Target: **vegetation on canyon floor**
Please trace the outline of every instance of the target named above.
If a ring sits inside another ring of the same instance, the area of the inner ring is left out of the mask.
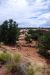
[[[34,63],[33,65],[30,63],[33,63],[28,61],[27,64],[25,61],[23,64],[23,57],[22,59],[21,54],[15,53],[14,54],[9,52],[8,50],[8,53],[5,49],[4,51],[0,51],[0,64],[3,65],[4,65],[4,66],[7,70],[10,74],[11,72],[11,75],[38,75],[43,74],[41,75],[45,74],[43,72],[44,68],[43,70],[44,66],[45,65],[40,66],[42,65],[38,65]],[[25,34],[25,38],[24,38],[27,44],[28,42],[28,44],[32,43],[33,40],[37,42],[36,45],[37,43],[36,48],[38,48],[38,51],[35,51],[38,53],[42,56],[48,59],[50,59],[50,51],[49,53],[50,49],[50,30],[47,31],[47,30],[38,29],[34,30],[33,29],[29,29],[26,33],[23,34]],[[4,24],[0,25],[0,37],[3,37],[1,38],[0,39],[0,43],[4,43],[4,44],[12,46],[11,45],[13,46],[16,45],[16,42],[19,41],[20,31],[19,27],[18,29],[18,24],[16,22],[11,19],[9,20],[7,22],[7,20],[2,23]]]

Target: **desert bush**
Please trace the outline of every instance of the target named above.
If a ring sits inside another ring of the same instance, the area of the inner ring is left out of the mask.
[[[37,34],[36,30],[29,29],[26,35],[24,36],[26,36],[25,39],[26,41],[31,43],[33,39],[34,40],[37,41],[38,39],[38,32]]]
[[[0,52],[0,63],[3,64],[9,63],[11,60],[11,54],[10,54],[6,52]]]
[[[34,71],[33,68],[29,66],[27,69],[27,75],[34,75]]]
[[[31,35],[30,34],[26,34],[25,37],[25,41],[26,39],[27,43],[31,43],[32,42]]]
[[[44,56],[48,58],[49,57],[50,59],[50,55],[48,54],[48,50],[50,50],[50,37],[49,33],[50,32],[46,33],[40,37],[39,38],[38,42],[40,43],[38,45],[39,49],[39,53]]]
[[[13,57],[15,63],[19,63],[21,59],[21,55],[18,53],[19,54],[16,53]]]
[[[9,55],[8,51],[7,53],[1,52],[0,55],[1,53],[0,57],[1,59],[4,55],[4,58],[1,60],[5,60],[3,61],[6,62],[5,66],[7,70],[7,73],[11,73],[11,75],[36,75],[38,73],[40,75],[41,72],[39,73],[40,70],[38,69],[40,69],[38,65],[37,67],[36,63],[35,65],[31,65],[31,62],[26,63],[20,62],[21,60],[21,55],[18,53],[13,53],[15,54],[11,53]],[[2,56],[2,57],[1,58],[1,56]],[[7,57],[6,58],[6,56],[7,56]],[[7,63],[7,61],[8,61],[8,62]]]
[[[26,75],[40,75],[41,73],[41,71],[42,67],[40,65],[36,64],[28,64],[26,70]]]
[[[31,30],[27,31],[29,32],[27,33],[31,35],[31,39],[33,40],[37,40],[38,38],[38,34],[36,30],[29,29]]]
[[[18,67],[21,60],[21,55],[17,53],[13,54],[12,53],[12,58],[10,63],[6,64],[6,67],[8,71],[9,72],[13,75],[14,74],[15,75],[19,73],[20,68]]]

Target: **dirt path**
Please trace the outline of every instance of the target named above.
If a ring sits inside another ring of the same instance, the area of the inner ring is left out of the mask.
[[[37,53],[37,48],[27,47],[23,47],[22,45],[20,49],[20,47],[14,47],[2,45],[0,48],[0,51],[4,50],[3,51],[5,50],[10,52],[13,53],[19,52],[22,56],[23,57],[22,62],[23,63],[31,62],[31,63],[36,65],[37,64],[41,66],[43,66],[45,63],[45,59],[40,57]],[[5,68],[3,67],[1,68],[0,69],[0,75],[10,75],[12,74],[7,74]]]
[[[12,46],[13,47],[9,46],[1,45],[0,50],[1,50],[5,51],[3,50],[9,51],[14,53],[15,52],[19,52],[22,56],[32,60],[36,62],[38,62],[45,63],[45,59],[39,56],[39,54],[37,52],[38,49],[36,48],[37,42],[36,41],[32,41],[32,43],[28,44],[26,43],[25,39],[25,35],[23,33],[21,36],[20,34],[19,41],[16,43],[19,45],[14,47]],[[18,46],[19,46],[19,47],[18,48]]]
[[[6,51],[9,51],[13,53],[19,52],[23,57],[30,59],[36,62],[45,63],[46,62],[44,58],[40,57],[38,53],[37,52],[37,48],[27,47],[22,47],[21,45],[21,49],[19,46],[19,48],[7,46],[3,45],[5,46],[2,46],[2,48],[0,48],[1,51],[3,47],[3,52],[5,48]]]

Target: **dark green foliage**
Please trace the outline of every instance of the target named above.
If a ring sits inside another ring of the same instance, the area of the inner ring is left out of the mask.
[[[29,42],[33,42],[31,41],[33,40],[37,41],[38,39],[38,35],[36,31],[36,30],[29,29],[26,35],[25,40]]]
[[[33,40],[37,40],[38,38],[38,36],[35,30],[31,30],[31,28],[28,32],[28,34],[32,35],[31,36],[32,41]]]
[[[48,54],[48,50],[50,50],[50,31],[44,34],[40,37],[39,38],[38,43],[39,41],[38,47],[39,45],[39,53],[47,58],[50,58],[50,55]]]
[[[18,40],[19,34],[18,24],[16,24],[16,22],[11,19],[8,21],[7,20],[3,22],[3,23],[0,27],[0,35],[2,38],[1,37],[0,41],[6,44],[8,44],[12,45],[16,44],[16,40]]]
[[[8,21],[4,21],[2,25],[1,26],[1,38],[2,36],[1,41],[3,41],[5,44],[7,42],[8,34]]]
[[[31,43],[32,42],[31,35],[29,34],[24,35],[26,36],[25,39],[27,42],[27,43]]]
[[[44,33],[44,31],[39,29],[37,29],[36,32],[38,35],[38,36],[42,36]]]
[[[25,39],[27,39],[25,40],[30,42],[31,41],[32,43],[32,40],[38,41],[38,43],[39,53],[47,58],[50,58],[50,54],[48,52],[50,49],[50,31],[49,31],[38,29],[37,30],[29,29],[28,31]]]

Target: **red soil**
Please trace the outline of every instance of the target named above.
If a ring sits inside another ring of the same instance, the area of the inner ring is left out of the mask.
[[[38,49],[35,47],[32,46],[35,46],[36,42],[32,43],[33,44],[25,44],[23,40],[22,43],[20,40],[19,42],[20,47],[19,45],[19,47],[13,46],[9,46],[1,45],[0,50],[2,51],[3,50],[4,52],[4,49],[13,53],[19,52],[23,57],[24,61],[23,63],[27,62],[27,60],[31,60],[33,62],[38,63],[36,62],[40,63],[45,64],[45,59],[39,56],[39,54],[37,52]],[[3,67],[1,68],[0,69],[0,75],[10,75],[12,74],[7,73],[9,74],[7,74],[5,68]],[[23,47],[26,46],[30,46],[31,45],[32,47]]]
[[[44,63],[45,61],[45,59],[38,54],[37,51],[38,49],[36,47],[27,47],[29,46],[33,44],[27,44],[28,46],[26,47],[23,46],[27,46],[23,43],[21,43],[19,47],[14,46],[16,47],[12,46],[7,46],[3,45],[2,48],[4,49],[5,47],[6,50],[14,53],[14,52],[18,52],[21,53],[22,56],[32,60],[36,62],[39,62]],[[33,46],[35,46],[36,43],[34,43]]]

